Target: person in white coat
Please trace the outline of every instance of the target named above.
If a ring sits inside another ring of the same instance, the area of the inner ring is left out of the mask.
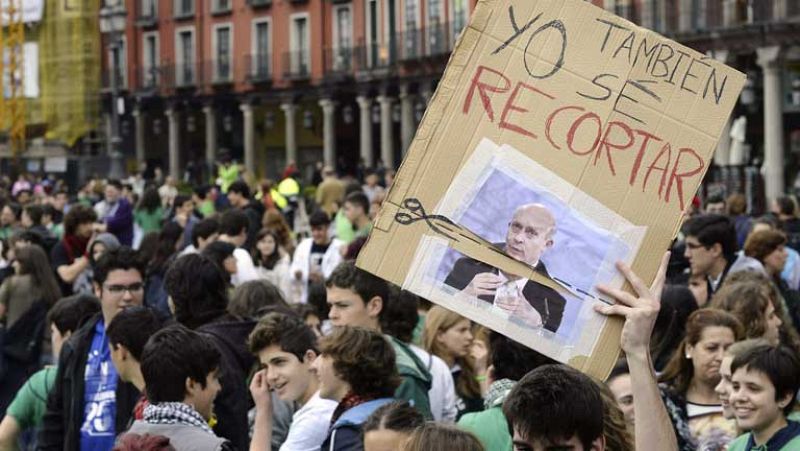
[[[295,251],[292,263],[291,270],[295,283],[300,285],[300,302],[306,302],[309,283],[322,282],[328,277],[342,260],[340,248],[345,244],[336,238],[331,238],[329,231],[330,219],[326,213],[319,211],[312,214],[309,220],[311,231],[311,237],[300,242]]]

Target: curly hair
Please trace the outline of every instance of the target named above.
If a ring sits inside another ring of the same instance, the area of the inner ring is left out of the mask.
[[[787,244],[787,238],[782,232],[774,230],[762,230],[750,234],[747,238],[744,245],[744,252],[747,256],[763,262],[765,258],[781,246]]]
[[[227,293],[227,283],[222,272],[215,263],[199,254],[187,254],[174,261],[166,272],[164,280],[164,287],[173,301],[175,318],[178,322],[193,329],[203,325],[225,314],[228,302]]]
[[[768,287],[763,283],[753,280],[723,284],[711,301],[711,307],[723,310],[732,314],[744,325],[744,338],[758,338],[763,336],[768,328],[767,319],[765,313],[771,301]]]
[[[258,279],[243,283],[235,288],[228,307],[228,313],[244,319],[252,319],[256,320],[266,314],[271,312],[275,312],[293,314],[292,309],[285,300],[279,288],[267,280],[262,279]]]
[[[338,376],[350,385],[352,392],[359,396],[377,398],[392,397],[400,382],[400,378],[396,366],[396,357],[393,347],[380,333],[360,327],[351,327],[343,326],[335,329],[331,334],[320,339],[319,345],[320,353],[333,359],[333,367]]]
[[[294,354],[301,362],[309,349],[318,354],[317,338],[313,331],[302,320],[293,314],[269,313],[260,319],[258,323],[248,337],[248,345],[250,352],[255,355],[264,349],[272,345],[278,345],[282,351]]]
[[[94,223],[97,219],[97,215],[92,208],[79,204],[73,206],[65,216],[63,221],[64,227],[64,235],[74,235],[79,225],[87,223]]]

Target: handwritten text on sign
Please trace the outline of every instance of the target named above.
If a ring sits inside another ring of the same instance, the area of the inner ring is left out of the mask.
[[[524,44],[523,58],[529,80],[513,79],[494,68],[479,64],[475,71],[463,102],[462,112],[467,115],[475,108],[482,108],[482,113],[500,128],[534,140],[545,140],[555,151],[567,151],[576,156],[590,159],[592,165],[605,164],[613,177],[625,177],[630,186],[656,192],[659,199],[684,210],[684,184],[702,175],[705,162],[690,142],[668,142],[648,128],[647,120],[637,114],[636,106],[648,105],[657,110],[664,110],[662,88],[690,93],[713,105],[718,105],[725,92],[728,75],[715,67],[716,61],[688,54],[667,41],[608,19],[597,18],[594,25],[602,28],[603,39],[597,43],[599,53],[615,60],[622,60],[644,77],[622,80],[618,74],[601,72],[591,79],[591,87],[573,91],[584,100],[578,104],[561,101],[556,93],[548,92],[537,85],[536,81],[553,77],[563,68],[568,59],[569,30],[560,19],[545,21],[540,13],[520,27],[514,14],[513,6],[508,7],[508,17],[512,34],[491,51],[492,55],[500,54],[518,39]],[[555,61],[546,68],[536,66],[533,47],[545,43],[558,46]],[[592,102],[612,102],[614,111],[624,118],[603,123],[601,117],[589,107]],[[544,123],[533,124],[525,114],[534,111],[547,111]],[[615,162],[631,158],[634,163],[623,172]]]

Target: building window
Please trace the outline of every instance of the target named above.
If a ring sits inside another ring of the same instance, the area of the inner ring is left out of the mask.
[[[214,53],[215,57],[214,72],[214,77],[215,81],[230,81],[232,78],[231,53],[232,55],[231,30],[231,25],[227,24],[225,25],[219,25],[215,26],[214,39]]]
[[[174,0],[175,16],[178,17],[191,17],[194,13],[194,0]]]
[[[454,42],[461,32],[467,25],[469,18],[469,9],[468,0],[451,0],[452,22],[452,38],[451,42]]]
[[[253,54],[251,58],[252,63],[251,70],[251,74],[255,79],[262,80],[270,77],[271,71],[271,29],[269,20],[254,21],[253,30]]]
[[[176,81],[178,86],[187,86],[195,84],[195,58],[194,29],[178,30],[178,35],[176,53]]]
[[[334,55],[333,66],[335,70],[346,71],[350,69],[350,63],[352,48],[352,15],[350,5],[343,5],[335,8],[334,13],[335,17],[334,32]]]
[[[155,87],[158,83],[159,63],[159,49],[158,32],[148,33],[143,35],[142,62],[142,87],[149,88]]]
[[[443,19],[443,5],[442,0],[429,0],[428,4],[427,31],[427,46],[429,55],[437,55],[445,52],[445,38],[446,34],[445,29],[446,25]]]
[[[310,59],[308,18],[307,14],[303,13],[292,17],[292,27],[290,39],[290,47],[291,51],[290,62],[291,70],[294,75],[301,76],[307,76],[310,72]]]
[[[214,13],[229,12],[231,9],[231,4],[232,0],[212,0],[212,12]]]
[[[140,5],[140,16],[144,18],[157,18],[157,0],[141,0]]]
[[[419,0],[406,0],[405,4],[404,23],[404,32],[403,47],[404,53],[403,57],[408,58],[414,58],[420,55],[419,46],[421,41],[419,31],[420,26],[419,21],[419,15],[420,11],[419,4]]]
[[[367,9],[366,31],[367,43],[367,63],[369,67],[372,67],[378,63],[379,59],[379,19],[378,0],[368,0],[366,5]]]

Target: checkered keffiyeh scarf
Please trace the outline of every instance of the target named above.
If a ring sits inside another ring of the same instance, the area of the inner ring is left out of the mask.
[[[164,402],[157,404],[150,404],[144,410],[144,421],[151,424],[175,424],[192,426],[199,428],[212,435],[215,435],[208,424],[198,412],[192,407],[184,403],[178,402]]]
[[[508,379],[499,379],[491,384],[484,398],[484,406],[486,410],[496,406],[502,405],[505,399],[514,387],[516,383],[515,381]]]

